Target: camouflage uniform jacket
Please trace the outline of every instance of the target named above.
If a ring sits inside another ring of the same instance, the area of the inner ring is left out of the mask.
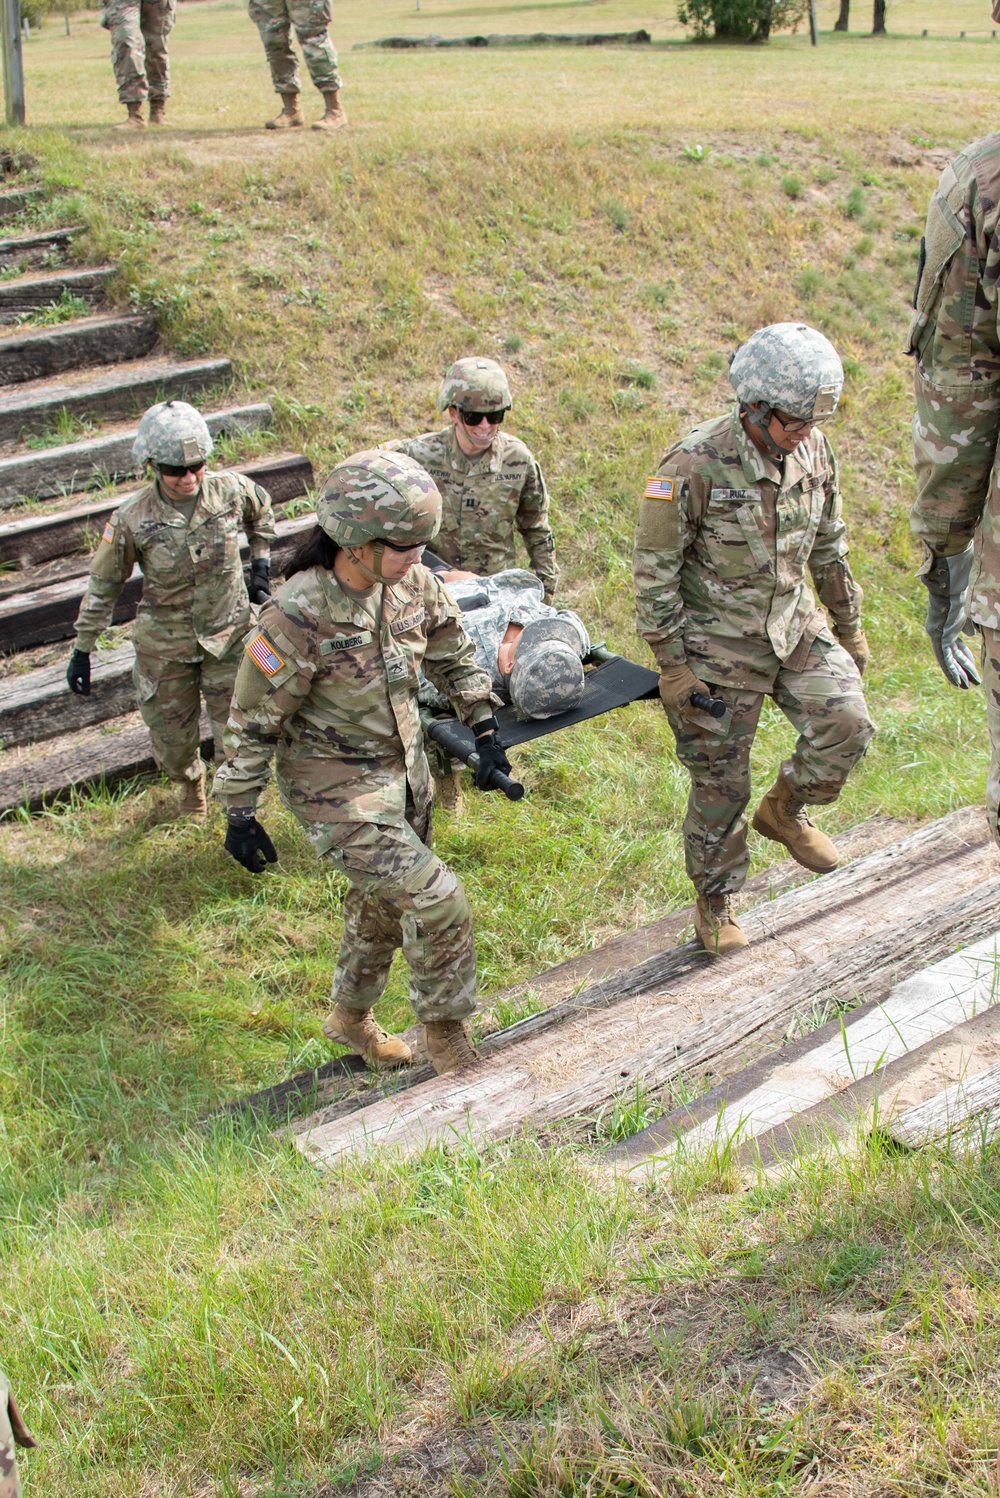
[[[237,677],[226,740],[227,762],[218,772],[214,791],[228,808],[253,808],[270,777],[270,761],[276,750],[277,783],[284,803],[299,817],[318,852],[323,853],[335,838],[330,825],[366,821],[400,826],[404,820],[408,783],[419,815],[429,806],[432,791],[416,697],[421,669],[447,694],[460,720],[472,724],[492,714],[489,677],[475,664],[473,644],[463,628],[458,608],[431,571],[418,564],[398,582],[360,598],[342,589],[332,570],[313,568],[294,575],[260,614],[260,628],[251,632]]]
[[[107,524],[92,563],[88,588],[77,619],[77,649],[92,652],[99,635],[111,624],[115,602],[137,563],[143,575],[143,593],[133,630],[135,650],[171,660],[199,660],[203,652],[220,659],[249,623],[249,603],[240,554],[239,533],[242,526],[250,542],[251,558],[268,558],[276,530],[269,493],[239,473],[207,474],[200,488],[190,522],[151,485],[123,503]]]
[[[970,145],[944,170],[929,206],[908,349],[915,357],[916,412],[913,429],[918,492],[910,521],[914,532],[935,555],[957,555],[975,538],[975,558],[969,591],[970,615],[975,622],[990,629],[1000,628],[1000,493],[994,468],[1000,434],[1000,237],[1000,132]]]
[[[550,593],[555,591],[558,574],[554,553],[554,540],[548,517],[549,499],[540,467],[525,443],[500,429],[486,452],[469,457],[460,450],[451,424],[446,429],[409,439],[396,439],[381,445],[387,450],[404,452],[421,464],[432,477],[444,500],[441,529],[433,544],[434,551],[453,566],[488,575],[516,566],[514,527],[521,533],[532,569]]]
[[[649,644],[660,666],[686,663],[703,681],[753,691],[769,692],[782,665],[796,670],[827,623],[806,578],[807,566],[838,633],[858,627],[862,594],[846,563],[848,549],[833,453],[818,427],[785,460],[783,473],[745,436],[736,406],[731,413],[702,423],[670,449],[647,484],[640,511],[634,562],[638,632]]]

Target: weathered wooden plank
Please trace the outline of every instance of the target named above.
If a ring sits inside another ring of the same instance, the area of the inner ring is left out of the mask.
[[[190,396],[231,379],[232,369],[229,359],[217,358],[180,362],[162,356],[119,364],[94,372],[75,372],[63,377],[42,381],[29,381],[5,391],[0,407],[0,441],[15,441],[29,433],[50,429],[61,411],[75,418],[126,419],[137,415],[156,400]]]
[[[0,816],[21,809],[35,812],[53,801],[66,798],[73,790],[102,781],[111,784],[155,771],[148,732],[137,712],[98,728],[93,728],[62,738],[39,752],[16,750],[0,753]],[[203,716],[201,726],[203,756],[210,757],[213,746],[207,719]]]
[[[0,282],[0,323],[12,323],[25,314],[59,302],[64,293],[84,299],[92,306],[96,306],[103,300],[107,283],[117,272],[117,265],[107,265],[86,269],[54,272],[46,275]]]
[[[103,484],[107,477],[124,478],[134,475],[140,469],[131,455],[136,430],[126,430],[61,446],[17,454],[0,460],[0,507],[11,507],[27,497],[49,498],[84,489],[99,475]],[[203,414],[213,436],[270,427],[273,417],[271,407],[264,402]]]
[[[41,199],[44,191],[41,187],[31,186],[0,192],[0,221],[14,218],[34,203]]]
[[[546,33],[482,34],[460,37],[444,37],[432,34],[423,37],[407,36],[395,36],[354,44],[354,50],[384,49],[395,50],[485,48],[516,48],[568,46],[589,47],[623,45],[646,45],[652,41],[650,32],[644,29],[627,32]]]
[[[69,692],[66,680],[66,661],[17,676],[0,679],[0,747],[6,750],[32,743],[37,743],[118,717],[137,710],[132,677],[134,650],[129,642],[106,652],[95,652],[91,658],[91,694],[85,697]]]
[[[0,596],[0,653],[9,653],[57,640],[70,638],[86,587],[87,560],[84,556],[79,572],[67,579],[30,591],[19,591],[6,597]],[[278,538],[272,550],[274,576],[278,576],[301,537],[315,523],[312,514],[277,523]],[[113,622],[122,623],[134,618],[142,590],[141,574],[137,567],[116,604]],[[242,549],[245,563],[249,558],[249,550],[245,542]]]
[[[995,1066],[973,1077],[960,1080],[929,1099],[905,1111],[885,1126],[885,1132],[898,1143],[908,1148],[919,1148],[949,1142],[987,1144],[1000,1132],[1000,1066]]]
[[[68,249],[74,236],[84,231],[82,226],[68,226],[51,230],[9,237],[0,239],[0,269],[19,264],[32,265],[40,264],[53,254]]]
[[[79,319],[46,329],[37,329],[0,338],[0,385],[20,383],[59,374],[68,369],[97,364],[110,364],[143,357],[152,351],[158,336],[157,317],[144,313]]]
[[[21,519],[0,524],[0,562],[13,563],[23,570],[95,545],[106,521],[116,508],[139,491],[131,490],[104,497],[89,504],[43,514],[34,513]],[[268,491],[275,505],[281,505],[306,493],[314,481],[312,464],[303,454],[281,454],[238,465],[235,471],[245,474]]]

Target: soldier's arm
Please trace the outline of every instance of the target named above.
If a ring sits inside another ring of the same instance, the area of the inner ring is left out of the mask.
[[[542,581],[547,598],[555,592],[559,574],[555,559],[555,542],[549,519],[549,499],[543,475],[537,462],[532,458],[527,476],[521,491],[516,518],[516,523],[525,545],[533,572]]]
[[[465,724],[472,726],[492,715],[494,710],[491,676],[476,664],[474,644],[463,626],[460,612],[444,586],[434,574],[427,572],[424,590],[427,644],[423,664],[423,672],[437,689],[449,698],[456,715]]]
[[[236,679],[230,715],[224,737],[226,761],[217,774],[213,791],[227,810],[255,811],[260,795],[270,780],[271,762],[283,723],[297,712],[308,695],[316,670],[304,631],[275,604],[263,609],[259,627],[249,635]]]
[[[242,501],[242,525],[249,542],[251,560],[270,560],[271,546],[276,537],[275,518],[270,494],[263,487],[240,475],[240,482]]]
[[[916,414],[913,423],[917,497],[911,515],[911,528],[934,556],[952,556],[966,550],[981,519],[990,488],[990,478],[1000,432],[1000,344],[997,327],[997,278],[1000,273],[1000,254],[970,161],[962,155],[943,172],[929,209],[908,349],[915,355]]]
[[[633,567],[638,635],[647,641],[661,670],[686,663],[683,639],[684,606],[679,587],[685,552],[693,542],[705,503],[706,485],[685,460],[686,454],[668,455],[647,485],[641,502],[635,540]]]
[[[851,634],[860,627],[863,594],[859,584],[853,579],[848,560],[848,545],[835,458],[827,442],[826,447],[831,478],[828,483],[822,517],[808,561],[818,597],[831,618],[835,632],[839,635]]]
[[[137,553],[131,528],[117,512],[105,525],[100,543],[92,561],[87,590],[81,605],[76,622],[76,649],[87,654],[92,652],[101,633],[110,626],[115,605],[136,563]]]

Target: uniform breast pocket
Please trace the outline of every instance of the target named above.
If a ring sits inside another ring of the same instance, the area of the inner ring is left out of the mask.
[[[702,534],[718,576],[727,580],[748,577],[760,571],[760,562],[754,556],[749,546],[741,512],[745,507],[712,502],[708,507],[702,527]],[[751,511],[750,522],[756,528]]]

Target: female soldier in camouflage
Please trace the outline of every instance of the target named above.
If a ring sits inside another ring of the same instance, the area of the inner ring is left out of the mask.
[[[475,1008],[476,978],[471,915],[458,877],[430,850],[431,790],[417,700],[420,669],[447,695],[460,719],[474,728],[481,762],[476,782],[485,788],[492,768],[511,768],[496,740],[489,676],[477,666],[456,605],[419,558],[441,523],[441,498],[430,476],[407,456],[372,450],[348,458],[333,471],[317,504],[318,528],[245,644],[226,739],[228,763],[219,770],[214,790],[228,810],[227,850],[250,872],[259,873],[277,854],[254,814],[275,756],[279,794],[298,818],[317,853],[348,877],[343,938],[333,981],[334,1010],[323,1028],[329,1039],[349,1046],[377,1067],[400,1066],[411,1059],[407,1045],[382,1031],[370,1013],[384,989],[395,950],[401,946],[410,966],[412,1005],[425,1027],[427,1050],[438,1072],[454,1070],[475,1060],[463,1021]]]

